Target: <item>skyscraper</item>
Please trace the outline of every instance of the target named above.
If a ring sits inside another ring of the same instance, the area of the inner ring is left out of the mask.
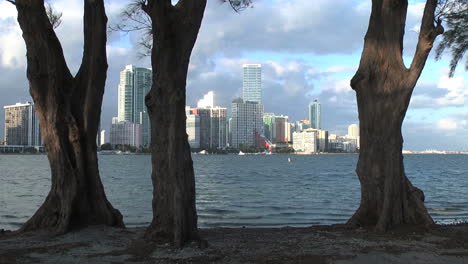
[[[278,116],[272,113],[266,113],[263,115],[264,129],[263,133],[266,139],[273,143],[281,143],[288,142],[290,137],[287,133],[290,133],[290,129],[286,127],[291,125],[288,122],[288,116],[284,116],[282,115]]]
[[[186,132],[188,136],[188,140],[191,148],[196,148],[196,149],[200,148],[200,119],[199,115],[198,115],[191,110],[189,106],[186,106]]]
[[[211,123],[210,124],[211,129],[210,142],[210,148],[225,148],[227,145],[227,108],[221,107],[215,107],[211,108],[210,119]]]
[[[38,146],[42,146],[42,139],[41,139],[39,122],[38,118],[35,112],[35,108],[33,103],[27,102],[23,104],[19,103],[14,105],[4,106],[5,112],[5,125],[4,140],[7,145]]]
[[[321,105],[317,100],[313,100],[315,101],[309,104],[309,118],[311,126],[311,128],[317,129],[321,129]]]
[[[261,64],[243,64],[243,102],[255,102],[261,105],[262,101],[261,76]]]
[[[232,116],[230,121],[231,131],[231,143],[232,147],[237,148],[241,145],[252,146],[256,147],[256,140],[258,136],[263,134],[264,123],[263,122],[263,115],[264,109],[263,105],[255,102],[249,101],[245,102],[241,99],[237,99],[232,102]]]
[[[100,139],[99,146],[101,146],[105,144],[106,142],[106,130],[101,130],[100,133]]]
[[[118,86],[118,121],[128,121],[142,125],[142,145],[149,145],[150,141],[150,129],[149,118],[145,102],[145,97],[151,88],[152,82],[152,70],[147,68],[136,67],[132,65],[127,65],[124,70],[120,74],[120,82]]]
[[[189,141],[192,148],[211,149],[221,149],[227,147],[227,108],[216,106],[217,107],[201,108],[191,108],[187,105],[186,110],[187,119],[186,124],[187,133],[189,137]]]
[[[142,136],[141,129],[142,125],[133,123],[129,121],[123,121],[116,123],[112,123],[110,131],[110,143],[112,146],[121,145],[128,145],[138,147],[142,146]]]
[[[351,137],[358,138],[359,136],[359,126],[356,124],[351,124],[348,128],[348,136]]]

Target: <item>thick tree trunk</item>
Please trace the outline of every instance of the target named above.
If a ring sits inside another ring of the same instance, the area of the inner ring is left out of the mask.
[[[428,226],[432,225],[433,221],[424,205],[424,195],[422,191],[412,185],[405,174],[404,169],[402,150],[403,139],[401,132],[401,128],[413,90],[422,70],[435,38],[441,30],[440,25],[434,26],[434,11],[438,0],[428,0],[425,9],[417,50],[410,69],[406,68],[403,62],[402,55],[404,30],[407,8],[407,1],[399,0],[373,0],[371,17],[359,68],[356,74],[351,81],[352,88],[356,91],[360,124],[360,154],[356,171],[361,183],[361,200],[360,207],[348,222],[353,225],[373,227],[379,231],[384,231],[401,224],[407,224]]]
[[[153,220],[146,233],[146,238],[162,242],[172,242],[177,248],[192,240],[198,240],[197,217],[195,202],[195,182],[192,158],[186,132],[186,117],[185,113],[186,93],[186,80],[190,57],[201,23],[207,0],[183,0],[173,7],[170,1],[150,1],[143,9],[152,17],[154,34],[152,56],[153,78],[153,86],[146,99],[151,126],[152,180],[154,188],[153,193]]]
[[[51,168],[52,184],[51,189],[45,201],[35,214],[23,226],[19,231],[27,231],[39,229],[49,229],[57,233],[64,233],[71,229],[94,224],[102,224],[123,227],[122,215],[108,202],[99,176],[96,141],[107,69],[106,48],[106,27],[107,19],[102,0],[85,0],[84,23],[84,51],[82,65],[74,78],[69,71],[65,61],[60,43],[47,17],[43,1],[17,0],[18,21],[23,32],[27,50],[27,74],[30,85],[30,92],[36,105],[36,110],[40,121],[42,134]]]

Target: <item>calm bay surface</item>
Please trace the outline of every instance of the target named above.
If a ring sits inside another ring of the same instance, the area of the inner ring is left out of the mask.
[[[305,226],[324,224],[344,223],[358,207],[360,196],[360,187],[358,179],[354,171],[358,156],[354,154],[304,156],[292,155],[193,155],[197,187],[197,205],[200,227],[260,227]],[[437,223],[449,223],[468,221],[468,155],[405,155],[406,173],[414,185],[422,189],[426,197],[426,205]],[[50,187],[50,170],[46,155],[0,155],[0,229],[17,229],[34,213],[46,197]],[[112,204],[124,214],[124,220],[127,226],[147,226],[151,220],[152,214],[151,208],[152,188],[150,176],[151,168],[150,155],[99,155],[101,175],[107,195]]]

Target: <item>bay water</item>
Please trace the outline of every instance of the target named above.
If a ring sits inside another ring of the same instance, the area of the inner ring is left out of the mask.
[[[360,194],[359,181],[355,173],[358,154],[296,155],[277,154],[279,155],[193,155],[196,176],[197,208],[200,227],[263,227],[306,226],[324,224],[344,223],[359,206]],[[405,155],[405,165],[406,173],[414,185],[424,191],[429,212],[437,223],[454,223],[468,220],[468,155],[437,155],[427,154],[425,155]],[[17,229],[35,212],[45,199],[50,187],[50,169],[46,155],[0,155],[0,229]],[[152,215],[151,205],[152,193],[150,155],[99,155],[99,163],[102,180],[109,200],[124,216],[125,224],[130,227],[146,226],[150,223]]]

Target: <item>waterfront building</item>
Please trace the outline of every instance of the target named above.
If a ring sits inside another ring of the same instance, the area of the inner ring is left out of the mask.
[[[295,152],[305,154],[316,153],[318,149],[317,138],[317,130],[313,129],[307,129],[301,132],[294,132],[293,135],[293,148]]]
[[[105,144],[106,142],[106,130],[101,130],[100,133],[100,140],[99,144],[101,144],[98,146],[101,146]]]
[[[133,65],[127,65],[124,70],[120,74],[120,82],[118,86],[118,122],[127,121],[137,124],[141,124],[142,128],[142,144],[148,146],[150,142],[150,124],[146,106],[145,103],[145,96],[150,91],[152,83],[152,70],[148,68],[137,67]]]
[[[257,137],[263,134],[264,125],[263,118],[264,106],[256,102],[249,101],[245,101],[239,98],[240,99],[236,99],[232,102],[231,129],[231,139],[232,147],[237,148],[241,145],[256,147]]]
[[[335,134],[331,134],[328,139],[329,143],[329,149],[333,151],[353,152],[357,151],[359,143],[359,141],[358,143],[359,137],[358,138],[354,137],[350,137],[349,135],[345,136],[339,136]]]
[[[188,107],[188,113],[187,110],[187,106],[186,108],[186,117],[187,115],[186,124],[186,131],[188,136],[188,140],[191,148],[196,148],[196,149],[200,148],[200,117],[196,114],[195,114],[190,111],[190,107]]]
[[[352,125],[348,126],[348,136],[351,137],[358,138],[359,136],[359,126],[356,124],[350,124]]]
[[[321,105],[317,100],[313,100],[315,101],[309,104],[309,113],[310,127],[316,129],[321,129]]]
[[[351,139],[353,141],[352,143],[354,144],[355,148],[359,149],[360,147],[360,143],[359,126],[356,124],[351,124],[348,128],[348,133],[347,137]]]
[[[228,134],[227,121],[227,108],[216,106],[218,107],[202,108],[191,108],[187,105],[186,109],[187,121],[186,120],[187,133],[194,143],[190,144],[192,148],[210,149],[224,149],[227,145]]]
[[[243,64],[243,102],[254,102],[258,104],[262,104],[261,73],[261,64]]]
[[[10,105],[4,106],[5,114],[4,137],[5,145],[30,146],[39,146],[43,145],[42,140],[40,133],[40,129],[39,120],[36,113],[34,104],[30,102],[24,103],[18,103],[14,105]]]
[[[319,152],[325,152],[328,150],[329,146],[329,140],[328,131],[320,129],[309,128],[304,130],[303,131],[303,132],[307,132],[309,133],[313,131],[315,131],[316,143],[315,141],[316,146],[316,150]],[[293,138],[293,142],[294,144],[294,140]]]
[[[273,135],[274,120],[275,114],[271,113],[264,113],[263,117],[264,129],[264,137],[270,141],[272,141]]]
[[[294,123],[287,122],[285,128],[285,141],[288,142],[292,142],[293,138],[292,132],[293,133],[295,131],[295,127]]]
[[[286,126],[288,123],[288,116],[284,116],[282,115],[280,116],[275,116],[275,120],[273,134],[273,140],[272,142],[276,144],[277,143],[285,143],[287,142],[286,131]]]
[[[199,116],[200,128],[200,148],[204,149],[208,149],[210,148],[211,136],[211,110],[207,108],[195,108],[194,110],[193,108],[193,113]]]
[[[136,124],[129,121],[120,121],[111,125],[110,134],[110,138],[109,143],[114,147],[117,145],[128,145],[138,147],[142,146],[142,124]]]
[[[210,127],[211,132],[210,135],[210,148],[215,149],[213,148],[224,149],[227,145],[227,140],[228,136],[227,131],[227,108],[221,107],[216,107],[209,109],[211,110],[210,115],[210,122],[211,120]]]
[[[328,131],[320,129],[317,129],[317,144],[318,142],[317,148],[320,152],[324,152],[328,151]]]
[[[289,132],[290,134],[290,123],[288,123],[288,116],[282,115],[278,116],[272,113],[266,113],[263,115],[264,129],[264,137],[274,144],[279,143],[284,143],[289,141],[290,137]]]

